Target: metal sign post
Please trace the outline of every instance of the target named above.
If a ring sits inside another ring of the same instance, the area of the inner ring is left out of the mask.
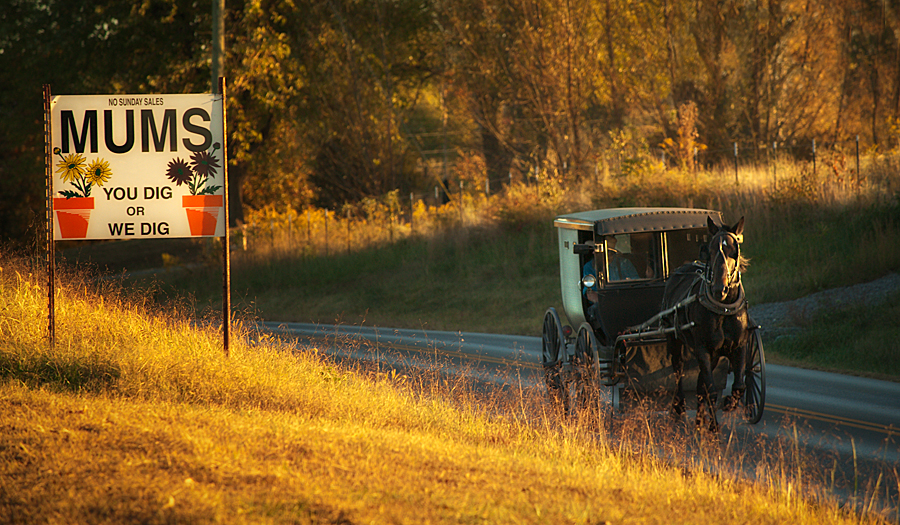
[[[46,212],[45,216],[48,292],[48,337],[51,350],[55,348],[55,251],[53,213],[52,149],[51,96],[50,85],[44,84],[43,90],[44,128],[45,150],[45,178],[46,190],[45,194],[46,202]]]

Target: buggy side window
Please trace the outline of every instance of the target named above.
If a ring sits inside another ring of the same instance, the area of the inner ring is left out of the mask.
[[[696,229],[667,232],[667,241],[668,263],[670,273],[676,269],[684,265],[701,259],[701,248],[705,246],[709,240],[709,231],[703,228]]]
[[[662,274],[661,265],[659,234],[649,233],[638,233],[631,235],[630,243],[631,245],[632,261],[642,278],[647,279],[660,278]]]
[[[633,234],[609,235],[604,237],[607,273],[607,282],[617,282],[647,279],[653,279],[661,275],[658,236],[652,233],[637,233]]]

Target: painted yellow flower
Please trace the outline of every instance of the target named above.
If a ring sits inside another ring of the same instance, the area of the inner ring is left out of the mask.
[[[86,179],[91,183],[101,186],[110,179],[112,173],[109,164],[109,162],[102,159],[94,159],[87,168]]]
[[[81,177],[84,171],[86,159],[82,154],[77,153],[73,153],[62,157],[61,161],[57,164],[57,168],[56,173],[63,173],[61,175],[63,182],[73,182],[77,177]]]

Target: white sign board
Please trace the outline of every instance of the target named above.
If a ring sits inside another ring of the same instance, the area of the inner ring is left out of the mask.
[[[223,176],[225,172],[222,95],[209,94],[168,94],[164,95],[117,95],[55,96],[51,102],[51,116],[54,228],[58,240],[158,238],[225,236]]]

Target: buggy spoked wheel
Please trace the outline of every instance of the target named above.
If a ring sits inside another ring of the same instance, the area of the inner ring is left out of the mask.
[[[541,361],[543,366],[545,382],[551,397],[557,401],[562,393],[562,381],[560,376],[561,366],[561,351],[566,347],[565,338],[556,308],[550,307],[545,313],[542,332],[542,346]]]
[[[542,337],[542,364],[546,367],[558,364],[560,356],[560,351],[565,345],[565,339],[558,314],[554,308],[550,307],[545,313],[543,324]]]
[[[766,383],[765,378],[765,359],[762,339],[758,330],[753,330],[748,345],[747,363],[745,373],[745,380],[746,388],[743,399],[744,407],[744,416],[748,423],[755,424],[759,422],[762,416],[765,404]]]
[[[579,410],[596,412],[603,408],[611,407],[615,410],[618,406],[618,390],[616,386],[606,386],[601,374],[600,355],[600,350],[598,342],[592,327],[587,323],[583,323],[579,328],[575,342],[575,367],[578,372],[578,387],[574,390],[580,395],[576,400],[570,400],[570,406]]]

